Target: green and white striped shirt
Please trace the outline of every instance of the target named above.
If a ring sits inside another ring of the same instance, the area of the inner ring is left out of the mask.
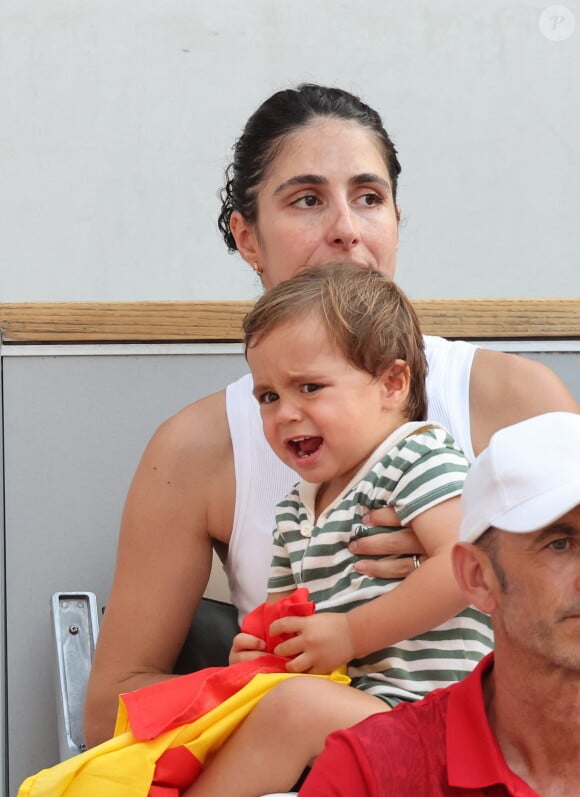
[[[383,533],[386,529],[363,526],[362,517],[368,510],[391,505],[405,525],[426,510],[461,493],[469,463],[446,430],[436,425],[408,422],[378,447],[335,501],[316,518],[314,514],[317,485],[301,481],[277,507],[273,554],[268,589],[272,593],[306,586],[319,611],[347,611],[396,587],[402,580],[372,578],[356,572],[353,567],[360,557],[350,553],[348,545],[354,536]],[[431,631],[349,663],[348,672],[355,686],[378,696],[391,704],[419,699],[432,690],[463,679],[493,647],[493,637],[488,616],[470,607]]]

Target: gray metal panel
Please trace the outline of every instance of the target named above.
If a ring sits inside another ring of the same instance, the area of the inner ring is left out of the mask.
[[[157,425],[189,402],[220,388],[246,370],[242,355],[182,356],[4,357],[5,386],[4,401],[5,411],[8,731],[10,794],[14,795],[24,777],[59,760],[50,615],[51,594],[63,590],[95,591],[100,604],[105,603],[110,588],[120,516],[129,483],[143,449]]]
[[[524,356],[541,362],[548,366],[560,376],[564,383],[572,393],[576,399],[580,402],[580,352],[576,351],[533,353],[525,352]]]
[[[4,428],[3,399],[3,362],[0,357],[0,530],[2,535],[0,542],[0,678],[0,769],[1,773],[0,780],[0,794],[4,797],[8,794],[7,787],[7,746],[6,723],[6,707],[5,703],[6,691],[6,660],[5,637],[5,567],[4,558],[5,536],[4,513],[4,448],[3,444]]]
[[[58,761],[58,737],[53,679],[53,649],[50,630],[50,595],[63,589],[95,592],[101,605],[106,602],[112,576],[119,521],[127,488],[143,448],[158,424],[190,401],[219,388],[246,370],[242,355],[190,355],[4,357],[4,375],[6,516],[8,729],[11,795],[25,776]],[[580,353],[550,353],[527,355],[545,362],[558,372],[580,401]]]

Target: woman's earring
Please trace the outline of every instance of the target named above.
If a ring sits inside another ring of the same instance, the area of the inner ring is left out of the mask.
[[[252,265],[252,267],[255,272],[259,277],[263,274],[263,270],[260,266],[258,262],[259,261],[254,261]]]

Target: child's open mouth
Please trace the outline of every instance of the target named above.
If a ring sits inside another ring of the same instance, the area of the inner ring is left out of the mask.
[[[288,447],[292,450],[299,459],[307,459],[317,452],[320,448],[323,442],[322,437],[316,436],[305,436],[289,439],[287,442]]]

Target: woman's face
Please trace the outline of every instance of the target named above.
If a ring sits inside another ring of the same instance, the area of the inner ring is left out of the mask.
[[[355,122],[323,118],[300,130],[287,139],[270,165],[257,195],[257,222],[249,225],[237,211],[232,214],[231,226],[240,254],[252,265],[257,262],[263,271],[262,280],[267,289],[290,277],[302,268],[340,261],[374,268],[394,276],[398,235],[398,212],[393,203],[390,177],[378,144],[372,133]]]

